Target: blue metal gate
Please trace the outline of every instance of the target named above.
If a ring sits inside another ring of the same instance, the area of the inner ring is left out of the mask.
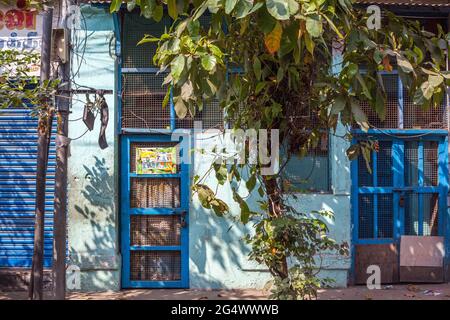
[[[121,227],[123,268],[122,273],[122,288],[187,288],[189,284],[189,273],[188,269],[189,257],[188,249],[189,245],[188,233],[189,209],[189,165],[179,161],[188,150],[184,150],[182,140],[173,142],[170,135],[136,136],[122,136],[121,165]],[[166,148],[175,146],[177,154],[177,169],[175,174],[137,174],[136,156],[138,148]]]
[[[37,156],[37,119],[30,115],[30,109],[21,109],[11,108],[0,111],[0,267],[30,267],[32,262],[34,231],[34,218],[36,185],[35,181]],[[50,267],[52,259],[53,209],[53,200],[55,165],[55,143],[53,138],[50,149],[46,196],[44,267]]]
[[[362,156],[352,163],[352,204],[354,217],[353,222],[353,241],[355,245],[366,244],[397,243],[402,235],[433,236],[446,236],[446,215],[447,209],[446,198],[448,190],[447,147],[447,131],[439,130],[430,134],[426,134],[419,138],[409,135],[399,136],[395,138],[388,137],[382,133],[370,136],[359,136],[358,139],[377,139],[379,151],[371,151],[370,173]]]

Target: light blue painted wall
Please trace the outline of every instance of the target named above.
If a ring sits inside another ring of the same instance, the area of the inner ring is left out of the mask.
[[[68,188],[69,203],[68,210],[68,237],[70,262],[80,267],[82,272],[81,285],[81,291],[102,290],[119,290],[119,278],[120,262],[118,240],[118,216],[117,197],[118,191],[116,159],[118,153],[115,131],[116,115],[114,95],[106,95],[109,108],[110,119],[106,134],[109,147],[102,151],[98,144],[100,120],[97,116],[94,130],[85,134],[81,139],[72,141],[69,162],[68,179],[69,183]],[[74,54],[72,58],[72,71],[74,80],[77,84],[92,87],[97,89],[114,90],[115,82],[115,59],[110,56],[109,46],[114,33],[112,16],[103,10],[96,9],[89,7],[83,7],[83,15],[82,28],[73,33]],[[83,114],[85,95],[74,96],[72,110],[70,115],[69,136],[73,138],[82,136],[87,130],[83,122],[78,120]]]
[[[119,230],[117,196],[119,188],[118,181],[118,159],[117,136],[115,132],[116,114],[114,96],[106,96],[110,109],[110,124],[107,131],[108,140],[110,147],[102,152],[98,146],[98,121],[94,131],[87,134],[79,140],[72,142],[71,150],[73,155],[69,162],[69,244],[71,261],[82,268],[82,290],[118,290],[120,286],[120,259],[118,241]],[[190,288],[262,288],[270,277],[266,269],[247,259],[248,249],[241,240],[248,230],[229,219],[219,218],[201,206],[198,200],[195,196],[191,202],[189,227],[190,231]],[[290,200],[300,211],[329,210],[335,213],[335,221],[329,221],[331,236],[339,242],[345,241],[350,242],[350,166],[345,154],[348,143],[341,137],[345,132],[344,127],[338,127],[336,134],[330,136],[330,152],[332,192],[328,194],[314,194],[300,195],[298,200]],[[74,80],[79,84],[105,89],[114,89],[115,73],[115,61],[109,54],[110,41],[113,34],[113,22],[111,16],[104,10],[85,6],[83,11],[86,22],[86,30],[79,30],[75,34],[79,44],[84,35],[88,35],[86,50],[83,55],[83,45],[75,48],[80,60],[74,59],[74,67],[81,61],[81,67]],[[335,286],[345,286],[347,282],[347,272],[350,266],[349,259],[331,255],[324,255],[323,268],[323,275],[336,279]],[[191,167],[191,176],[201,175],[208,170],[212,159],[198,152],[194,152],[194,161]],[[218,186],[219,197],[231,205],[231,216],[237,216],[239,212],[237,204],[233,202],[230,185]],[[84,123],[75,120],[70,126],[70,137],[81,136],[85,131]],[[71,119],[76,119],[82,116],[83,103],[74,101]],[[216,180],[212,176],[206,181],[212,188],[216,188]],[[241,195],[246,196],[246,189],[240,189]],[[253,204],[256,199],[248,198]],[[216,143],[211,142],[210,147]]]

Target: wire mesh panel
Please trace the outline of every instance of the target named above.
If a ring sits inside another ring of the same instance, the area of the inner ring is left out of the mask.
[[[178,178],[131,178],[130,203],[132,208],[180,208],[180,182]]]
[[[163,101],[167,90],[167,86],[162,86],[164,80],[165,74],[122,74],[122,81],[123,90],[122,97],[122,128],[164,129],[170,129],[171,115],[169,106],[163,107]]]
[[[180,144],[176,142],[133,142],[130,146],[130,173],[136,173],[136,159],[137,149],[140,148],[165,148],[176,147],[176,156],[177,172],[181,171],[180,170],[180,165],[181,161],[180,156]]]
[[[393,215],[393,194],[378,194],[377,197],[378,204],[377,207],[377,215],[378,231],[377,238],[393,238],[393,228],[394,224]]]
[[[393,168],[392,163],[393,165],[392,154],[392,141],[379,141],[379,151],[377,154],[377,186],[384,187],[388,187],[393,185]]]
[[[177,246],[181,244],[180,240],[181,234],[181,219],[180,215],[168,215],[164,216],[158,215],[131,215],[131,229],[130,227],[131,234],[131,246]]]
[[[439,207],[438,203],[439,195],[436,193],[427,193],[422,195],[423,211],[423,236],[438,236],[438,229],[439,221],[438,217]]]
[[[359,239],[367,239],[374,238],[374,194],[359,194],[359,203],[358,207],[359,211],[358,220],[358,231]]]
[[[431,107],[427,108],[424,108],[413,103],[413,97],[406,90],[404,93],[404,100],[403,113],[404,119],[403,121],[405,129],[443,129],[447,128],[447,108],[445,107],[445,103],[443,103],[436,108]]]
[[[183,119],[177,118],[175,126],[178,128],[189,129],[194,128],[194,121],[198,121],[201,122],[202,128],[204,130],[212,128],[222,130],[224,129],[224,114],[219,102],[216,100],[204,104],[202,111],[197,111],[194,117],[190,116],[189,114]]]
[[[373,173],[372,175],[373,169],[373,163],[372,159],[368,164],[362,155],[361,154],[358,158],[358,186],[362,187],[367,186],[373,186]],[[371,172],[369,172],[368,165],[371,169]]]
[[[418,163],[419,159],[418,149],[419,143],[416,141],[406,141],[404,147],[404,177],[406,186],[418,186],[419,167]]]
[[[130,277],[132,281],[172,281],[181,280],[181,255],[180,251],[131,251],[130,258]]]
[[[398,118],[398,76],[397,74],[386,74],[382,75],[383,83],[387,98],[385,103],[386,115],[384,120],[381,120],[380,118],[368,103],[365,102],[361,104],[361,109],[366,113],[369,123],[373,126],[377,128],[398,128],[399,119]]]
[[[122,44],[123,46],[123,68],[143,68],[154,67],[153,61],[153,57],[156,51],[157,46],[157,42],[153,42],[137,45],[142,40],[146,34],[157,37],[162,35],[165,27],[169,28],[171,24],[169,17],[165,15],[161,21],[157,22],[152,19],[147,19],[139,14],[138,12],[134,12],[130,13],[126,13],[124,17],[124,24]]]
[[[415,193],[408,192],[403,196],[405,200],[404,199],[405,207],[405,235],[419,235],[419,194]]]
[[[423,149],[424,156],[423,154],[424,161],[423,178],[423,182],[425,186],[437,186],[438,184],[438,141],[425,141]]]

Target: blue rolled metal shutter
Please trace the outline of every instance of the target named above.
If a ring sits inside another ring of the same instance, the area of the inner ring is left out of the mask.
[[[12,108],[0,110],[0,267],[30,267],[32,262],[35,214],[36,178],[37,146],[37,127],[38,119],[30,115],[30,109],[21,109]],[[56,131],[54,127],[53,129],[47,178],[45,228],[44,267],[50,267],[52,260],[53,214],[53,202],[55,167],[55,143],[54,139]]]

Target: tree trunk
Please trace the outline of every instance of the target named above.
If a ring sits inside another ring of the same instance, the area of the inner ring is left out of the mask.
[[[36,176],[36,197],[35,218],[34,245],[32,267],[30,278],[29,294],[29,298],[43,300],[43,275],[44,253],[44,238],[45,216],[46,177],[49,151],[53,118],[53,110],[51,109],[47,111],[47,116],[43,115],[39,118],[38,139],[38,154]]]
[[[263,176],[263,181],[266,191],[268,197],[269,211],[269,215],[271,219],[280,217],[284,215],[281,193],[281,189],[278,183],[276,176]],[[284,279],[288,277],[289,273],[287,261],[287,258],[284,254],[279,260],[277,268],[271,268],[270,272],[274,276],[278,276]]]

